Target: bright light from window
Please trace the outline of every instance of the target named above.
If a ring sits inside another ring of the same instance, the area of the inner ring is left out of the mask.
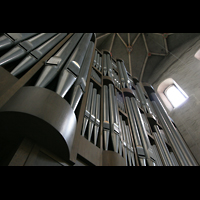
[[[184,102],[185,102],[188,97],[185,93],[180,91],[175,85],[173,85],[169,86],[165,91],[165,94],[173,106],[175,108],[179,106]]]

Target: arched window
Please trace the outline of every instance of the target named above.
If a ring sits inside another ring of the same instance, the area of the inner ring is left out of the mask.
[[[170,111],[178,107],[185,102],[188,98],[188,96],[181,88],[172,78],[167,78],[169,79],[164,80],[158,87],[157,91],[160,96],[162,100],[166,106]]]

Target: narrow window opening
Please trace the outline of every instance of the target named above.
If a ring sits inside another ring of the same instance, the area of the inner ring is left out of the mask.
[[[170,102],[172,104],[173,108],[177,108],[178,107],[185,102],[188,98],[187,94],[179,87],[178,87],[174,84],[173,84],[169,86],[165,89],[164,93]]]

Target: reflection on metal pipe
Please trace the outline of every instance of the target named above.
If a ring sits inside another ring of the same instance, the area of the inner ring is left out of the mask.
[[[32,66],[40,59],[49,51],[58,43],[68,34],[66,33],[59,33],[59,34],[55,36],[36,49],[32,51],[11,71],[11,74],[15,76],[19,74]]]
[[[74,83],[76,81],[77,77],[79,74],[82,63],[91,38],[92,37],[92,33],[87,33],[86,32],[79,43],[71,56],[63,68],[59,76],[58,85],[57,83],[56,93],[60,95],[62,97],[66,96],[65,95]]]
[[[188,164],[188,165],[193,166],[193,165],[196,166],[197,164],[193,158],[191,154],[185,144],[185,143],[180,135],[169,118],[167,113],[162,104],[158,98],[156,94],[152,93],[152,97],[156,100],[158,108],[160,111],[164,119],[172,134],[180,149],[180,150],[182,153]]]
[[[13,48],[5,54],[0,58],[0,65],[8,64],[8,63],[12,62],[21,58],[27,54],[31,51],[39,46],[57,34],[58,33],[42,33],[40,34],[35,36],[29,39],[19,43],[17,46]]]
[[[88,94],[86,105],[85,115],[84,117],[82,131],[82,136],[86,135],[85,134],[85,132],[87,125],[90,115],[91,104],[92,96],[93,83],[91,82],[90,82]]]
[[[100,126],[100,94],[97,94],[96,109],[96,114],[95,118],[96,118],[94,130],[94,145],[96,145],[98,137],[99,130]]]
[[[166,157],[169,164],[169,166],[174,166],[174,163],[171,157],[168,149],[165,143],[165,142],[162,137],[158,126],[156,125],[154,125],[155,131],[156,129],[157,136],[161,144],[161,147],[164,151]]]
[[[108,69],[107,68],[107,63],[108,65],[107,61],[107,57],[105,53],[103,55],[103,66],[104,64],[103,71],[105,77],[107,74]]]
[[[137,108],[137,104],[135,98],[132,97],[131,100],[132,105],[136,119],[136,120],[140,134],[146,157],[148,165],[151,166],[153,165],[152,160],[150,157],[150,155],[152,152],[149,139],[146,131],[144,126],[144,122],[143,122],[141,114],[138,107]]]
[[[17,44],[22,41],[34,36],[38,34],[39,33],[3,33],[5,34],[1,36],[0,39],[0,50],[8,49],[9,48]]]
[[[91,108],[90,115],[89,127],[88,134],[88,140],[90,141],[91,139],[93,128],[95,121],[95,114],[96,108],[95,110],[96,105],[96,101],[97,89],[95,88],[93,89],[92,98]]]
[[[71,96],[70,104],[74,112],[82,96],[85,91],[86,83],[87,78],[90,65],[93,51],[94,47],[94,43],[91,41],[90,41],[85,57],[82,65],[80,71],[80,73],[73,87],[73,92]]]
[[[113,146],[115,152],[118,153],[119,141],[119,128],[117,114],[115,109],[116,109],[115,107],[116,105],[114,97],[114,86],[111,84],[109,84],[109,108],[110,114],[111,130],[111,134]]]
[[[46,63],[44,69],[41,74],[36,83],[35,86],[44,87],[46,87],[55,77],[60,71],[62,67],[63,67],[70,55],[73,51],[75,47],[79,41],[83,34],[84,33],[75,33],[62,47],[62,48],[58,50],[58,52],[49,59]]]
[[[175,140],[172,134],[163,117],[155,101],[152,101],[152,103],[156,112],[157,115],[160,120],[162,126],[165,132],[167,137],[168,137],[168,139],[174,150],[174,151],[176,154],[178,158],[180,163],[182,166],[186,166],[188,165],[183,155],[178,146],[178,145]]]
[[[109,137],[110,133],[110,125],[109,110],[109,103],[108,88],[105,84],[103,87],[104,96],[103,100],[104,99],[103,103],[104,103],[103,121],[104,142],[105,150],[108,150]]]

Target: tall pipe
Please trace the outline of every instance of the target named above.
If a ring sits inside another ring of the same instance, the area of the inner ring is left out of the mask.
[[[188,164],[183,155],[182,152],[181,152],[179,147],[170,130],[159,109],[155,101],[152,101],[152,105],[153,105],[156,112],[156,114],[160,120],[162,126],[166,135],[176,154],[179,161],[182,166],[187,166]]]
[[[1,36],[0,39],[0,50],[7,49],[19,43],[20,42],[25,40],[38,34],[39,33],[3,33],[5,34]]]
[[[35,86],[42,87],[46,87],[55,77],[60,71],[68,59],[70,55],[73,51],[80,39],[83,35],[83,33],[75,33],[58,51],[58,52],[51,57],[45,64],[44,68],[39,77],[35,85]]]
[[[68,34],[66,33],[59,33],[59,34],[55,36],[37,48],[29,53],[15,68],[11,71],[11,74],[15,76],[19,74],[27,69],[28,69],[32,66],[41,58],[49,51],[59,42]]]
[[[87,99],[86,105],[85,114],[83,122],[82,132],[82,136],[86,135],[85,134],[85,132],[87,125],[88,121],[90,117],[91,104],[92,96],[93,84],[94,83],[90,82],[88,94]]]
[[[76,81],[77,77],[79,74],[81,66],[87,50],[90,40],[92,36],[92,33],[86,33],[81,39],[73,53],[63,68],[59,76],[56,92],[58,94],[62,97],[64,97],[68,91],[74,83]]]
[[[126,101],[127,108],[129,117],[132,130],[134,139],[136,146],[137,152],[139,159],[141,167],[142,166],[146,166],[145,154],[144,149],[142,145],[141,138],[140,140],[140,135],[138,129],[138,128],[134,114],[129,97],[125,97]]]
[[[88,135],[88,139],[90,142],[93,130],[93,128],[95,121],[96,117],[95,119],[95,114],[96,108],[95,110],[96,105],[96,101],[97,89],[95,88],[93,88],[92,99],[91,105],[90,118],[89,124]]]
[[[90,65],[93,51],[94,47],[94,44],[91,40],[88,47],[88,48],[81,67],[80,72],[76,81],[73,87],[73,93],[72,93],[70,101],[69,101],[72,108],[75,112],[75,110],[82,96],[85,91],[86,83],[87,78]]]
[[[151,93],[151,96],[156,100],[157,104],[158,107],[161,113],[173,135],[181,150],[184,155],[185,158],[190,166],[196,165],[194,166],[198,165],[197,164],[193,158],[191,154],[185,144],[185,143],[180,135],[174,126],[169,118],[168,114],[167,113],[162,104],[155,93]]]
[[[109,137],[110,133],[110,125],[109,110],[109,103],[108,88],[105,84],[103,87],[103,91],[104,95],[103,97],[104,101],[103,100],[104,106],[103,111],[104,109],[103,116],[103,122],[104,138],[104,142],[105,150],[108,150]]]
[[[57,34],[58,33],[42,33],[40,34],[35,36],[29,39],[22,42],[21,42],[5,54],[0,58],[0,65],[2,65],[10,63],[21,58],[30,52],[34,49],[41,45],[48,40]]]
[[[96,145],[98,137],[99,130],[100,124],[100,94],[97,94],[96,109],[95,107],[96,110],[95,115],[96,113],[95,117],[96,119],[94,129],[94,145]]]
[[[141,114],[138,107],[137,106],[135,98],[131,97],[131,101],[134,112],[136,119],[137,123],[141,138],[144,149],[145,154],[146,156],[147,162],[149,166],[153,166],[153,163],[151,157],[150,159],[150,155],[152,152],[149,139],[144,126],[144,122],[143,122]]]
[[[117,114],[115,108],[116,104],[115,106],[114,91],[114,86],[111,84],[109,84],[109,107],[110,115],[111,129],[111,133],[112,141],[114,149],[115,152],[118,153],[119,141],[119,127],[118,123]]]

